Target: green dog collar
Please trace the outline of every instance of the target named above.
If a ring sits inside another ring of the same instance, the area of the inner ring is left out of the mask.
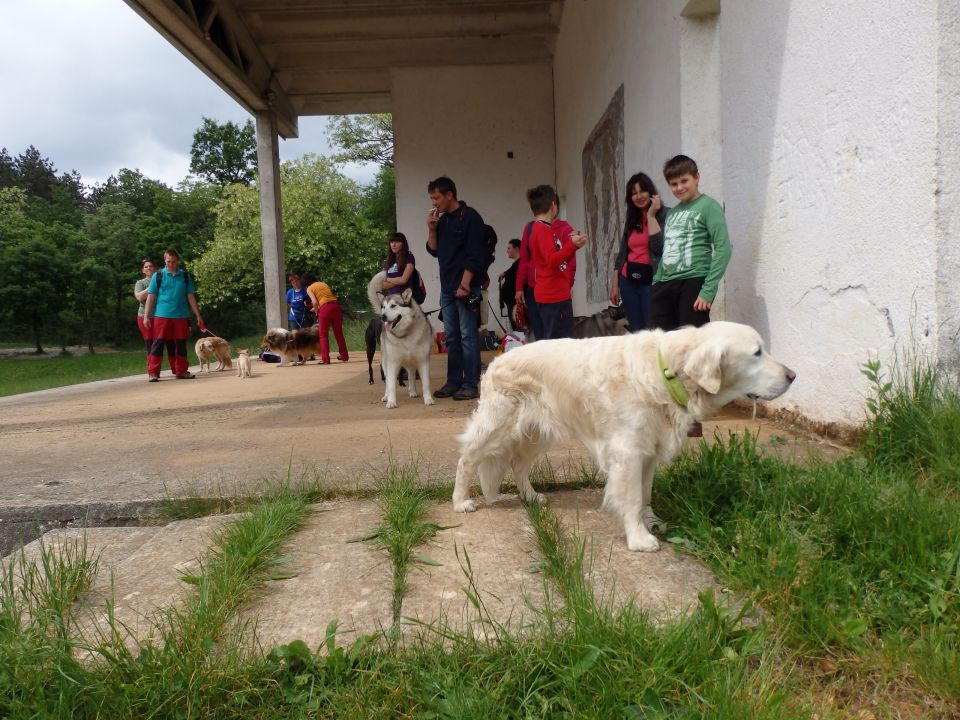
[[[662,354],[658,347],[658,363],[660,372],[663,378],[670,396],[674,402],[680,406],[685,407],[689,401],[689,396],[688,392],[680,380],[673,371],[666,367]]]

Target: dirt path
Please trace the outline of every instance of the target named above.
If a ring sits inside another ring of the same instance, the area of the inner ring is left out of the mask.
[[[0,506],[159,498],[167,492],[241,493],[256,487],[262,479],[284,479],[289,467],[295,477],[327,473],[338,481],[363,482],[371,472],[383,468],[391,452],[399,459],[421,458],[422,469],[434,477],[449,477],[457,459],[453,438],[476,403],[444,400],[429,408],[401,392],[399,409],[388,411],[381,405],[382,385],[368,385],[365,358],[343,363],[284,368],[254,361],[255,377],[243,381],[228,371],[203,374],[193,381],[178,381],[165,375],[160,383],[148,384],[143,376],[96,382],[0,399]],[[434,357],[435,387],[442,383],[446,357]]]

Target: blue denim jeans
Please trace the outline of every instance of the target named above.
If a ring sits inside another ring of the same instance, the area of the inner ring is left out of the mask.
[[[647,328],[650,308],[651,285],[636,285],[620,274],[619,279],[619,285],[621,300],[630,328],[630,332],[637,332]]]
[[[476,390],[479,386],[480,369],[479,320],[478,312],[470,309],[466,302],[456,299],[454,293],[441,293],[441,304],[447,352],[447,385]]]

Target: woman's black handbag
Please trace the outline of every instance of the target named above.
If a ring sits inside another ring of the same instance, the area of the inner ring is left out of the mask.
[[[626,267],[627,278],[633,283],[639,285],[648,285],[652,283],[653,275],[653,271],[652,266],[648,264],[628,261]]]

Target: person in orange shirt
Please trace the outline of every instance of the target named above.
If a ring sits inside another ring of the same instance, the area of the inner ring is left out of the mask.
[[[304,273],[301,277],[301,283],[306,289],[318,321],[319,341],[321,352],[321,364],[330,364],[329,333],[332,326],[338,349],[338,360],[345,362],[349,359],[347,347],[342,328],[342,311],[336,297],[326,283],[320,282],[310,273]]]

